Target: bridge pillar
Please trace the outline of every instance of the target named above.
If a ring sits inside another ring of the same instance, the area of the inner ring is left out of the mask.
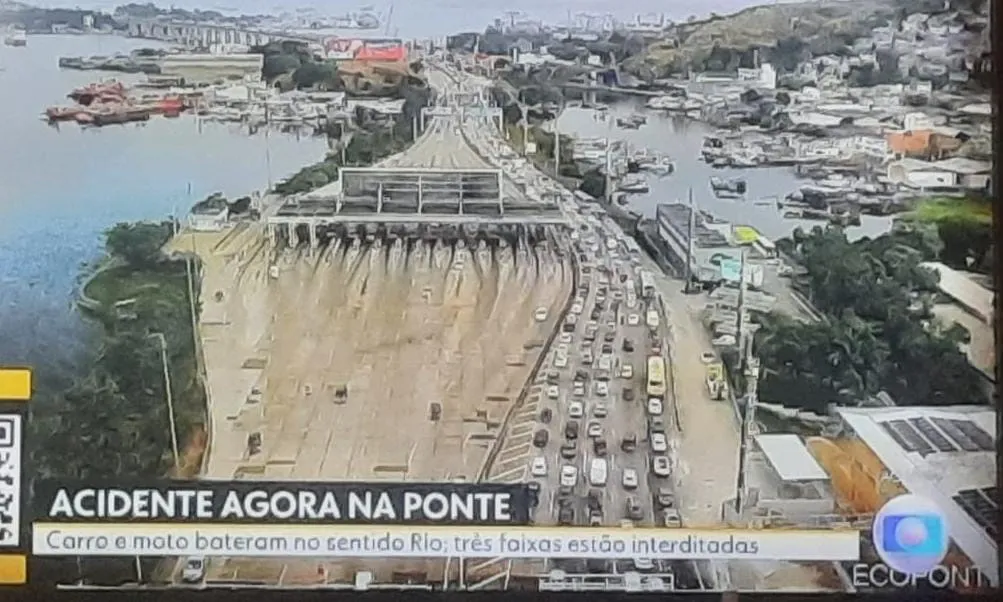
[[[315,250],[318,245],[318,239],[316,231],[316,226],[312,223],[308,223],[309,233],[309,247],[308,252],[311,257]]]
[[[289,244],[292,248],[296,248],[299,244],[298,233],[296,229],[296,224],[291,223],[287,224],[287,231]]]
[[[275,249],[277,242],[277,226],[270,224],[266,226],[267,230],[267,234],[269,246],[270,249]]]

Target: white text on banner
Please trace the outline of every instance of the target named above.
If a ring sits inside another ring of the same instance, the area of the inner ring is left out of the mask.
[[[33,527],[33,552],[37,555],[121,556],[372,557],[567,558],[740,559],[779,559],[795,561],[853,561],[859,559],[859,531],[731,530],[581,528],[335,525],[123,523],[36,523]]]

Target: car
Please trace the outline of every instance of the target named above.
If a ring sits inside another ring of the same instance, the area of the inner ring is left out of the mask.
[[[538,448],[542,448],[546,446],[549,441],[549,432],[545,429],[541,429],[536,431],[533,438],[533,445]]]
[[[681,517],[678,511],[673,508],[666,508],[662,510],[662,522],[665,527],[670,528],[678,528],[682,527]]]
[[[622,475],[622,487],[627,490],[632,490],[637,488],[639,483],[638,472],[632,468],[624,468]]]
[[[590,348],[583,350],[582,355],[582,363],[587,365],[592,364],[593,360],[594,360],[592,352]]]
[[[595,384],[595,394],[601,397],[606,397],[609,393],[609,388],[607,383],[602,381],[597,381]]]
[[[668,457],[664,455],[656,455],[652,457],[652,473],[659,477],[669,477],[671,474],[670,462]]]
[[[655,416],[653,417],[649,417],[649,433],[665,433],[665,427],[664,420],[659,416]]]
[[[551,422],[553,415],[553,410],[549,408],[544,408],[540,414],[540,422],[544,424],[548,424]]]
[[[608,343],[603,343],[601,347],[601,353],[604,355],[612,355],[613,351],[613,349],[612,344]]]
[[[649,572],[655,570],[655,565],[652,559],[648,558],[632,558],[632,563],[637,571],[642,572]]]
[[[593,450],[596,455],[600,457],[605,456],[608,452],[608,444],[604,438],[600,437],[593,440]]]
[[[640,319],[639,315],[635,313],[632,313],[627,316],[627,324],[630,326],[636,326],[640,325]],[[630,301],[628,299],[628,306],[630,305]],[[635,302],[636,305],[636,299]]]
[[[700,356],[701,362],[705,364],[709,364],[717,361],[717,357],[715,353],[711,352],[703,352]]]
[[[620,374],[621,378],[628,379],[632,379],[634,374],[633,367],[631,364],[624,364],[621,369],[621,373]]]
[[[596,421],[592,421],[588,423],[587,430],[587,436],[591,438],[597,438],[602,436],[602,427],[600,423]]]
[[[668,451],[667,436],[663,433],[652,433],[650,437],[651,450],[658,453],[665,453]]]
[[[636,349],[634,343],[630,338],[625,338],[622,344],[623,351],[628,352],[632,352]]]
[[[557,354],[554,359],[554,368],[563,368],[567,367],[568,363],[568,359],[567,355]]]
[[[594,418],[603,418],[607,417],[608,413],[608,408],[604,403],[600,402],[596,402],[593,407],[592,413]]]
[[[539,505],[539,496],[541,489],[541,484],[537,481],[531,481],[527,483],[527,488],[529,500],[529,504],[532,509]]]
[[[653,397],[648,399],[647,407],[647,411],[650,415],[655,416],[661,415],[663,412],[663,407],[662,400],[658,398]]]
[[[577,444],[574,440],[569,442],[566,442],[561,445],[560,452],[561,458],[569,460],[574,459],[577,455],[578,451]]]
[[[570,349],[569,344],[561,343],[557,345],[556,350],[556,355],[567,355]]]
[[[575,420],[570,420],[566,423],[564,431],[565,438],[569,440],[574,440],[578,438],[580,427],[579,422]]]
[[[637,447],[637,435],[633,433],[629,433],[622,438],[620,447],[622,451],[629,453],[635,451]]]
[[[560,391],[558,385],[550,385],[547,390],[547,397],[551,399],[558,399],[560,396]]]
[[[191,556],[186,559],[182,572],[182,581],[185,583],[199,583],[205,578],[206,570],[206,559],[202,556]]]
[[[624,388],[622,391],[622,397],[624,401],[629,402],[633,401],[635,398],[634,392],[632,388]]]
[[[537,477],[547,477],[547,467],[546,458],[541,456],[533,459],[531,466],[531,472],[532,476]]]
[[[548,312],[547,308],[543,307],[538,307],[534,313],[534,318],[537,322],[541,322],[546,321],[549,312]]]
[[[578,468],[573,465],[567,464],[562,466],[560,477],[560,486],[573,487],[577,484],[578,478]]]
[[[674,493],[669,487],[662,487],[658,489],[656,496],[656,503],[661,508],[670,508],[674,506],[675,498]]]
[[[580,301],[576,301],[570,308],[570,312],[574,314],[578,314],[582,313],[583,309],[583,305]]]
[[[615,341],[616,335],[615,331],[610,330],[605,332],[603,338],[605,342],[611,343]]]
[[[573,334],[568,332],[562,332],[559,336],[559,343],[568,345],[573,342]]]
[[[643,509],[636,499],[632,496],[627,496],[625,503],[625,517],[633,521],[643,520]]]
[[[593,511],[589,513],[589,527],[598,527],[602,526],[603,516],[601,511]]]
[[[582,402],[578,401],[574,401],[569,404],[568,409],[568,413],[569,417],[574,418],[582,418],[584,415],[584,406]]]
[[[577,397],[581,397],[585,395],[585,386],[584,382],[578,381],[573,382],[573,389],[572,394]]]

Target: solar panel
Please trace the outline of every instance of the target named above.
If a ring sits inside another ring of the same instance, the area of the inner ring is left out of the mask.
[[[995,451],[995,443],[992,437],[987,432],[972,421],[968,420],[951,420],[951,422],[967,436],[983,451]]]
[[[906,451],[912,452],[916,450],[899,432],[892,428],[888,422],[881,422],[881,426],[892,439],[901,447]]]
[[[949,420],[942,418],[931,418],[932,422],[939,428],[964,451],[969,452],[981,451],[982,449],[962,430],[955,423],[964,421]]]
[[[941,452],[950,452],[957,451],[958,448],[946,437],[926,418],[914,418],[907,421]]]
[[[988,498],[986,492],[995,488],[987,488],[982,490],[972,489],[959,491],[953,498],[959,505],[991,538],[996,539],[997,534],[996,521],[998,507],[994,499]]]
[[[894,420],[886,422],[886,430],[897,432],[900,437],[909,444],[904,446],[898,437],[896,439],[902,447],[908,451],[915,451],[922,455],[927,455],[935,451],[933,447],[905,420]],[[892,435],[894,439],[896,435]]]

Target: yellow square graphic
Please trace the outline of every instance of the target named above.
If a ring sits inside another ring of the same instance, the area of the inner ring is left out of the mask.
[[[27,583],[27,555],[0,555],[0,585],[23,585]]]
[[[32,377],[31,369],[26,369],[0,368],[0,400],[13,401],[27,401],[31,399]]]

